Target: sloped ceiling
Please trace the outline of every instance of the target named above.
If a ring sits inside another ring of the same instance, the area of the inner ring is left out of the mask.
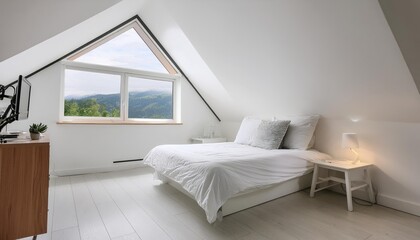
[[[317,113],[333,118],[365,119],[387,121],[420,122],[420,96],[402,55],[377,0],[351,1],[321,0],[317,1],[295,0],[269,1],[248,0],[244,1],[236,0],[191,1],[187,0],[122,0],[121,2],[93,17],[31,48],[0,63],[0,77],[16,76],[16,66],[25,67],[27,71],[33,71],[39,62],[45,64],[86,42],[137,13],[145,22],[223,121],[239,121],[244,115],[275,115]],[[42,61],[35,62],[34,58]]]
[[[417,88],[420,94],[420,1],[416,0],[378,0],[381,6],[388,22],[396,39],[403,54],[405,60],[415,81]]]
[[[7,58],[0,62],[0,83],[6,83],[15,80],[18,75],[27,75],[53,61],[57,59],[110,29],[116,25],[133,16],[138,12],[138,6],[141,6],[144,1],[97,0],[85,1],[55,1],[49,5],[50,0],[43,0],[32,3],[22,0],[18,0],[16,4],[8,3],[1,6],[1,18],[0,27],[2,43],[0,45],[1,49],[15,49],[8,54],[13,53],[13,56]],[[40,4],[45,7],[40,10],[50,9],[51,13],[55,11],[63,15],[58,17],[56,13],[47,14],[23,17],[26,21],[15,21],[16,17],[11,14],[2,15],[5,13],[14,12],[17,7],[24,4],[27,12],[33,9],[38,9]],[[27,42],[21,43],[17,40],[13,41],[19,35],[23,35]],[[130,8],[132,2],[137,3]],[[56,30],[49,30],[44,30],[51,28]],[[22,30],[19,27],[25,26]],[[6,36],[4,40],[2,36]],[[30,47],[26,47],[29,43]],[[86,3],[89,7],[85,6]]]
[[[219,99],[223,99],[225,106],[217,111],[218,116],[234,111],[228,95],[214,75],[191,44],[176,22],[171,16],[171,10],[165,1],[153,0],[123,0],[118,3],[81,23],[74,26],[28,49],[5,60],[0,63],[0,83],[7,83],[13,81],[20,74],[27,75],[66,54],[135,15],[139,15],[163,44],[188,76],[196,79],[195,83],[208,102],[213,102]],[[0,30],[6,34],[10,31],[6,28]],[[9,46],[14,47],[12,43],[8,43],[5,47]]]
[[[74,0],[70,1],[60,0],[37,0],[32,3],[26,0],[15,0],[11,1],[0,1],[0,27],[1,31],[0,44],[0,62],[17,54],[68,29],[81,22],[115,4],[122,0]]]
[[[184,33],[234,102],[236,113],[221,115],[222,120],[240,120],[243,115],[272,115],[317,113],[333,118],[416,122],[420,122],[420,96],[417,91],[414,82],[377,0],[357,1],[343,1],[327,0],[315,1],[293,0],[271,1],[197,1],[179,0],[175,2],[167,0],[166,3],[171,10],[171,14]],[[224,108],[223,98],[210,103],[217,111]],[[205,94],[218,94],[205,92]]]

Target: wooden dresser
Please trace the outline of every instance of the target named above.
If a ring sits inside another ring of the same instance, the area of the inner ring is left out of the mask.
[[[47,232],[48,200],[49,174],[49,140],[45,138],[40,140],[33,141],[29,140],[17,140],[6,143],[0,144],[0,239],[5,240],[14,239],[37,235]]]

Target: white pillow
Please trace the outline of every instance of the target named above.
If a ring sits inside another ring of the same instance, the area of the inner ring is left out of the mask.
[[[307,149],[312,149],[314,147],[315,143],[315,134],[313,134],[309,144],[308,145]]]
[[[237,134],[234,142],[239,144],[250,145],[254,136],[256,135],[258,127],[262,120],[256,117],[245,117],[242,122]]]
[[[318,115],[314,115],[312,116],[288,117],[284,119],[291,119],[290,124],[284,139],[282,147],[290,149],[300,149],[304,150],[308,149],[320,116]]]
[[[257,129],[256,135],[252,138],[251,146],[267,149],[271,150],[272,149],[279,149],[281,143],[285,135],[291,120],[283,121],[274,121],[262,120],[260,124]]]

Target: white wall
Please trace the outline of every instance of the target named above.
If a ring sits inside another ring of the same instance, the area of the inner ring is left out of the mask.
[[[319,113],[323,116],[317,131],[317,148],[336,157],[352,157],[340,148],[341,134],[345,132],[358,132],[361,148],[361,158],[376,165],[373,172],[374,184],[379,193],[378,198],[379,203],[420,215],[420,188],[416,185],[420,180],[418,173],[420,151],[418,146],[420,138],[420,98],[414,82],[380,7],[376,0],[357,1],[335,0],[308,1],[300,0],[265,1],[213,1],[209,2],[180,0],[175,2],[167,0],[165,5],[172,10],[172,16],[234,103],[236,108],[227,113],[223,98],[217,99],[217,92],[205,92],[211,106],[221,114],[223,129],[229,139],[233,140],[242,118],[247,115],[276,116],[295,114]],[[200,79],[191,77],[200,86]]]
[[[222,120],[234,120],[245,114],[264,114],[268,112],[293,113],[319,113],[329,117],[358,117],[371,120],[420,122],[420,97],[406,64],[379,5],[376,0],[357,1],[335,0],[308,1],[302,0],[262,1],[213,1],[209,2],[184,0],[172,1],[167,0],[167,6],[171,8],[173,18],[178,24],[194,47],[236,104],[239,111],[225,114]],[[218,93],[204,92],[210,96],[209,101],[216,111],[225,111],[224,98],[211,98]],[[201,80],[193,78],[195,82]]]
[[[151,29],[208,101],[221,118],[225,133],[232,141],[243,116],[248,115],[276,116],[288,114],[318,113],[323,115],[317,133],[317,148],[338,157],[348,156],[339,146],[342,132],[357,131],[362,150],[361,158],[375,163],[373,182],[379,193],[379,203],[420,215],[420,188],[414,184],[420,181],[419,176],[420,96],[377,0],[320,0],[316,1],[296,0],[229,0],[200,1],[178,0],[145,0],[138,4],[136,0],[123,0],[122,2],[55,38],[35,50],[0,63],[0,75],[15,76],[20,67],[33,67],[36,61],[24,62],[28,57],[46,55],[45,59],[54,59],[53,53],[60,55],[101,32],[137,12]],[[193,93],[184,98],[187,108],[183,114],[185,124],[181,126],[162,127],[130,126],[125,127],[54,125],[58,117],[57,106],[58,91],[38,98],[38,112],[46,111],[54,146],[52,156],[59,170],[108,166],[113,158],[132,158],[141,157],[151,145],[172,141],[185,142],[189,136],[201,133],[202,125],[214,119]],[[34,87],[40,86],[37,94],[44,92],[48,84],[59,80],[51,68],[33,78]],[[106,140],[107,132],[114,133],[118,140],[128,137],[131,141]],[[93,146],[95,151],[90,150],[92,131],[99,136]],[[112,150],[113,146],[128,150],[126,155]],[[143,140],[146,134],[153,134],[151,143]],[[33,116],[33,121],[44,121],[44,116]],[[68,38],[79,32],[77,39]],[[69,150],[65,146],[71,146],[78,151]],[[197,110],[201,118],[195,120]],[[356,124],[350,119],[359,119]]]
[[[418,171],[420,168],[420,150],[419,146],[420,140],[420,123],[409,123],[374,121],[364,121],[354,122],[348,119],[321,118],[316,131],[316,139],[315,148],[319,150],[330,154],[338,159],[351,159],[355,156],[349,151],[341,148],[341,134],[345,132],[358,132],[360,160],[372,163],[376,166],[372,170],[372,174],[374,189],[378,192],[377,199],[378,203],[387,206],[409,212],[413,214],[420,215],[420,193],[418,185],[419,180]],[[240,122],[223,122],[223,131],[229,140],[233,141],[236,135],[237,130],[240,126]],[[363,195],[359,194],[358,197],[367,198],[367,195]]]
[[[181,85],[182,119],[183,125],[85,125],[57,124],[59,117],[61,64],[56,64],[29,79],[32,84],[32,90],[30,110],[30,116],[28,120],[16,122],[8,126],[8,130],[28,130],[29,123],[38,122],[46,123],[49,127],[47,132],[51,139],[51,168],[57,174],[69,174],[111,170],[117,168],[131,167],[130,163],[113,164],[112,161],[143,158],[151,148],[160,144],[189,143],[191,137],[202,136],[204,127],[217,121],[188,83],[182,78]]]
[[[419,179],[417,171],[420,167],[420,148],[418,147],[420,142],[420,123],[408,123],[376,121],[369,121],[353,122],[348,120],[324,119],[319,123],[316,147],[321,150],[340,157],[346,156],[346,152],[340,148],[340,143],[341,133],[350,131],[358,133],[360,144],[360,150],[361,157],[364,161],[374,163],[375,167],[372,172],[373,176],[374,186],[378,192],[378,203],[415,214],[420,215],[420,193],[418,185]]]

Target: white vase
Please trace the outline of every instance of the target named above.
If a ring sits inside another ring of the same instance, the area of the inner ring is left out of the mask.
[[[40,133],[30,133],[31,140],[39,140],[40,138]]]

